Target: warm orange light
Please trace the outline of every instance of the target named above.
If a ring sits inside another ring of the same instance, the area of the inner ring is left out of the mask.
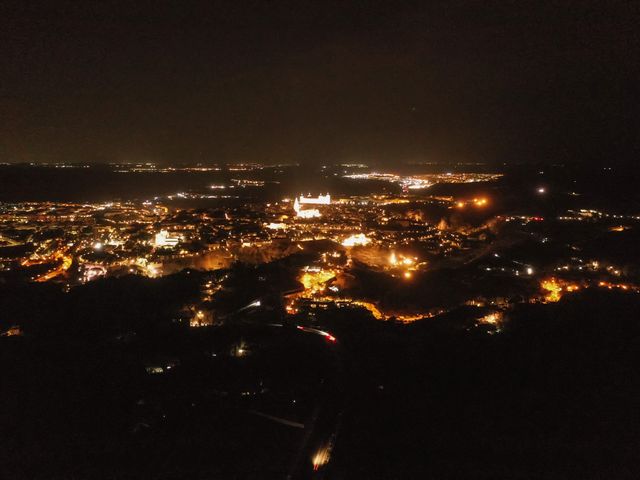
[[[562,288],[559,284],[555,278],[552,278],[547,280],[543,280],[541,283],[541,288],[549,293],[545,297],[545,301],[550,302],[558,302],[561,297]]]
[[[299,279],[307,291],[312,294],[319,292],[323,292],[326,287],[326,282],[333,278],[337,274],[333,271],[329,270],[321,270],[316,272],[310,271],[305,272]]]
[[[493,325],[496,325],[502,321],[503,316],[502,312],[495,312],[484,316],[480,318],[479,321],[481,323]]]
[[[313,469],[316,471],[321,467],[328,463],[331,455],[331,446],[326,446],[319,449],[315,454],[312,460]]]
[[[541,288],[549,293],[545,297],[545,301],[550,302],[555,302],[559,301],[562,296],[562,292],[574,292],[580,289],[582,287],[577,284],[570,284],[564,281],[558,280],[555,277],[550,279],[546,279],[541,282]]]

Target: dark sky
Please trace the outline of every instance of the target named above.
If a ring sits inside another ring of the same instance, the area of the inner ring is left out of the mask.
[[[640,3],[620,1],[481,1],[457,0],[432,2],[320,1],[270,2],[266,1],[192,2],[186,1],[32,2],[24,1],[0,3],[0,161],[314,162],[357,161],[537,161],[616,162],[632,159],[639,153]]]

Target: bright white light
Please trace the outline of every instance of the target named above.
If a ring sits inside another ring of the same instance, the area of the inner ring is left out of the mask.
[[[282,229],[286,229],[287,225],[283,223],[273,223],[273,222],[268,224],[265,226],[269,229],[273,229],[275,230]]]
[[[539,194],[543,194],[546,193],[546,189],[543,187],[539,187],[537,190],[537,191]]]
[[[526,271],[527,275],[532,275],[533,273],[533,268],[529,267],[527,267]]]
[[[297,211],[297,217],[304,218],[318,218],[322,215],[318,209],[301,209]]]
[[[299,196],[298,201],[300,205],[304,204],[321,205],[329,205],[331,202],[331,198],[329,192],[325,195],[320,195],[317,197],[309,197],[311,196],[306,197],[302,195]]]
[[[155,235],[154,244],[157,247],[174,247],[180,242],[180,238],[176,236],[171,236],[168,231],[162,230]]]
[[[343,246],[348,247],[352,247],[358,245],[367,245],[371,243],[371,239],[370,239],[363,234],[359,233],[346,238],[342,243]]]
[[[101,250],[103,246],[101,242],[96,242],[93,247],[96,250]]]

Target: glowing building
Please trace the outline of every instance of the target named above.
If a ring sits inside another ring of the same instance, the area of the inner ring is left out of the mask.
[[[362,233],[352,235],[343,240],[342,245],[346,247],[363,246],[367,245],[371,243],[371,239],[367,237]]]
[[[157,247],[174,247],[180,242],[180,238],[176,236],[170,236],[169,232],[165,230],[161,230],[160,232],[155,235],[154,244]]]
[[[320,195],[317,197],[306,197],[301,195],[295,199],[293,207],[296,213],[297,217],[304,218],[317,218],[321,216],[320,212],[317,208],[305,209],[302,208],[303,205],[329,205],[331,201],[330,194]]]
[[[107,270],[104,266],[100,265],[86,265],[85,264],[82,279],[85,283],[96,279],[105,276],[107,272]]]
[[[331,199],[330,194],[327,193],[326,195],[320,195],[317,197],[313,197],[300,195],[298,199],[296,199],[300,205],[308,204],[309,205],[328,205],[331,203]]]
[[[316,209],[301,209],[297,211],[297,216],[301,218],[317,218],[321,216],[320,210]]]

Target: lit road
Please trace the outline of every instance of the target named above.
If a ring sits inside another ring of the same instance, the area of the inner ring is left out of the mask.
[[[331,455],[341,428],[343,415],[347,405],[347,394],[341,345],[333,335],[326,331],[310,327],[296,326],[298,330],[305,333],[318,335],[326,339],[328,345],[337,361],[338,371],[335,379],[326,379],[319,393],[316,406],[305,423],[305,431],[298,449],[293,459],[287,478],[292,480],[303,479],[323,479],[331,459]]]
[[[63,260],[59,267],[54,270],[40,276],[35,279],[36,282],[45,282],[65,273],[71,266],[73,261],[72,257],[61,252],[58,254],[56,254],[56,258]]]
[[[329,331],[303,325],[296,325],[296,329],[300,334],[316,336],[323,340],[324,346],[329,349],[334,357],[338,370],[334,378],[325,378],[317,396],[316,405],[303,424],[256,411],[249,411],[249,413],[292,428],[304,428],[301,441],[292,459],[286,478],[291,480],[324,478],[331,460],[331,455],[342,424],[342,419],[347,403],[347,391],[342,346],[337,338]],[[229,318],[253,308],[260,308],[262,297],[225,316]],[[278,323],[269,325],[275,327],[283,327]]]

